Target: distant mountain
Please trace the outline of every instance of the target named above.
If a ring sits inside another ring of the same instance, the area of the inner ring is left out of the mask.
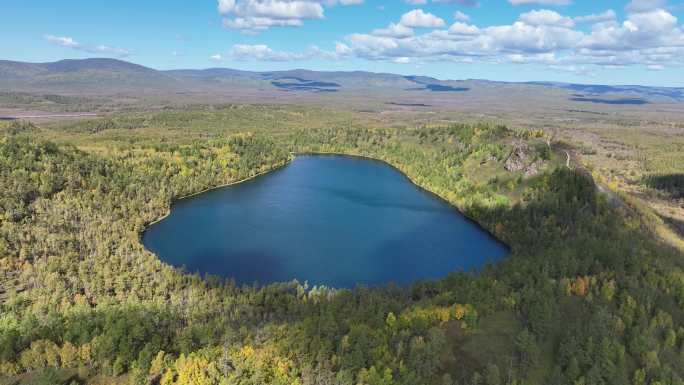
[[[630,95],[635,96],[648,98],[669,99],[673,99],[677,101],[684,101],[684,88],[658,87],[653,87],[634,85],[615,86],[603,85],[593,85],[553,82],[529,82],[526,84],[541,85],[539,86],[554,87],[579,92],[591,96],[612,94],[626,96]]]
[[[315,71],[300,69],[281,71],[253,72],[228,69],[215,69],[202,70],[179,70],[165,71],[169,74],[179,79],[201,81],[205,83],[212,82],[224,83],[228,80],[247,79],[258,82],[270,83],[277,88],[284,82],[313,83],[323,84],[323,89],[331,88],[324,85],[335,88],[352,89],[375,88],[379,87],[400,89],[415,86],[413,82],[400,75],[359,71],[348,72],[334,71],[330,72],[324,71]],[[318,87],[304,87],[312,91],[316,91]]]
[[[525,95],[530,89],[541,87],[558,99],[576,103],[619,104],[646,104],[652,101],[684,101],[684,88],[592,85],[552,82],[511,83],[482,80],[444,80],[423,76],[406,76],[394,74],[359,71],[346,72],[338,71],[315,71],[300,69],[281,71],[254,72],[224,68],[214,68],[198,70],[188,69],[161,71],[124,61],[112,59],[85,59],[81,60],[63,60],[52,63],[28,63],[9,61],[0,61],[0,89],[13,91],[63,93],[92,93],[112,95],[119,93],[132,93],[183,94],[197,92],[222,95],[259,92],[334,93],[349,91],[361,95],[372,93],[383,93],[390,98],[402,95],[407,98],[418,98],[426,92],[445,98],[456,93],[469,95],[473,92],[490,95],[499,95],[514,92]]]
[[[177,79],[162,72],[139,65],[119,60],[109,59],[84,59],[82,60],[65,60],[49,63],[27,63],[8,61],[0,61],[0,87],[5,89],[34,90],[57,92],[90,91],[108,93],[128,91],[139,91],[149,88],[156,90],[174,88],[178,83]]]
[[[444,92],[450,91],[455,92],[467,91],[467,87],[458,87],[453,85],[463,82],[449,80],[445,81],[428,77],[408,76],[386,73],[377,73],[362,71],[316,71],[301,69],[282,71],[254,72],[215,68],[204,70],[174,70],[165,72],[179,79],[201,81],[206,84],[217,83],[235,82],[239,79],[247,79],[257,82],[268,83],[281,90],[293,91],[334,92],[344,90],[377,89],[386,89],[408,91],[422,90]]]

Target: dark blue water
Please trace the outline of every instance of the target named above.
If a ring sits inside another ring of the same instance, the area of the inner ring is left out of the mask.
[[[210,191],[175,203],[168,217],[150,227],[143,235],[143,243],[164,261],[175,266],[185,266],[188,271],[213,274],[235,279],[239,283],[268,283],[294,280],[337,287],[352,287],[358,284],[406,283],[418,280],[440,278],[455,270],[469,270],[497,260],[507,255],[507,248],[462,215],[450,205],[414,185],[398,171],[380,162],[350,156],[299,156],[288,166],[250,181]]]

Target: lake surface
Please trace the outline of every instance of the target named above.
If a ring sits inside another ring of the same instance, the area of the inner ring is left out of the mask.
[[[508,253],[508,248],[444,201],[416,186],[397,170],[381,162],[360,158],[341,156],[303,155],[281,169],[239,184],[209,191],[175,203],[169,216],[148,228],[142,239],[145,246],[166,262],[193,272],[207,273],[235,279],[237,283],[260,284],[294,280],[337,287],[352,287],[358,284],[374,285],[392,282],[403,284],[418,280],[440,278],[455,270],[471,270],[502,258]]]

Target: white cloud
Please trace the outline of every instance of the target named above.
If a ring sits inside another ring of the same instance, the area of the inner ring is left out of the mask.
[[[444,20],[430,13],[426,13],[421,9],[416,9],[402,15],[400,22],[401,25],[411,28],[436,28],[443,27],[445,24]]]
[[[677,18],[668,12],[662,9],[658,9],[652,11],[633,14],[629,16],[628,20],[623,25],[631,31],[634,32],[640,32],[652,33],[657,32],[662,33],[673,30],[677,25]]]
[[[220,14],[226,14],[232,11],[235,7],[235,0],[218,0],[218,9]]]
[[[582,37],[582,33],[566,28],[542,25],[538,26],[529,25],[523,22],[516,22],[512,25],[490,27],[486,29],[486,33],[493,46],[506,51],[517,51],[525,53],[538,53],[569,49]]]
[[[318,3],[305,1],[281,1],[277,0],[265,1],[246,0],[248,1],[243,1],[236,5],[234,12],[241,16],[260,17],[265,17],[282,20],[283,19],[318,19],[323,18],[324,11],[322,6]]]
[[[308,50],[303,52],[294,52],[274,50],[265,44],[256,44],[252,45],[246,44],[239,44],[233,45],[229,55],[232,59],[246,61],[274,61],[281,62],[307,60],[307,59],[316,58],[327,60],[338,60],[351,54],[351,49],[343,43],[338,42],[334,51],[329,51],[323,50],[314,45],[310,46]]]
[[[581,47],[595,51],[630,51],[660,47],[684,47],[684,33],[677,25],[677,18],[662,8],[648,12],[632,13],[621,25],[616,23],[608,23],[595,28],[592,33],[585,37],[581,43]]]
[[[453,16],[454,20],[460,21],[462,22],[466,22],[470,21],[470,16],[460,11],[456,11]]]
[[[508,60],[513,63],[517,64],[540,63],[547,64],[556,63],[557,59],[554,53],[543,53],[541,54],[511,54],[507,56]]]
[[[479,2],[475,0],[433,0],[431,1],[435,3],[450,4],[454,4],[467,7],[475,7],[479,6]]]
[[[568,5],[572,4],[572,0],[508,0],[510,4],[517,6],[520,5],[556,5],[554,6]]]
[[[574,27],[574,22],[571,18],[563,16],[554,11],[548,10],[534,10],[529,12],[521,14],[519,19],[527,24],[536,26],[543,25],[566,27]]]
[[[99,53],[121,57],[126,57],[130,55],[130,52],[126,49],[104,45],[98,45],[91,48],[87,47],[83,48],[88,52],[95,53]]]
[[[598,14],[593,14],[582,16],[575,17],[573,21],[580,23],[595,23],[611,21],[615,20],[617,17],[616,13],[612,9]]]
[[[223,56],[220,54],[213,54],[215,55],[211,55],[210,58],[211,59],[218,62],[223,61]]]
[[[459,22],[455,22],[449,29],[449,33],[457,35],[476,35],[480,33],[480,29],[478,27]]]
[[[399,63],[422,63],[433,61],[468,63],[498,63],[502,62],[543,65],[554,70],[589,75],[597,68],[620,68],[628,66],[638,66],[654,70],[659,68],[684,67],[684,32],[676,17],[663,8],[649,9],[642,3],[622,19],[612,10],[571,18],[552,10],[544,9],[522,13],[517,20],[511,24],[482,27],[472,24],[462,17],[447,28],[443,19],[419,9],[404,14],[400,21],[367,33],[355,33],[347,35],[342,42],[337,42],[333,51],[327,51],[314,46],[303,52],[276,51],[264,44],[235,46],[230,56],[244,60],[261,60],[280,61],[316,58],[334,60],[351,57]],[[267,19],[266,23],[279,22],[283,27],[289,23],[299,23],[302,19]],[[577,28],[578,23],[590,23],[590,28]],[[257,23],[249,28],[261,28]],[[429,28],[428,32],[416,28]]]
[[[262,44],[252,45],[238,44],[233,46],[230,56],[237,60],[248,60],[271,61],[291,61],[303,59],[308,55],[281,51],[275,51],[266,45]]]
[[[227,28],[236,29],[246,31],[253,31],[264,30],[273,27],[298,27],[304,24],[300,19],[273,19],[265,17],[248,17],[246,18],[240,17],[232,19],[223,19],[223,26]]]
[[[631,13],[636,13],[653,11],[653,10],[665,8],[666,2],[665,0],[633,0],[626,6],[626,10]]]
[[[346,38],[353,53],[365,57],[374,57],[377,55],[384,57],[392,50],[397,49],[400,45],[399,40],[388,37],[376,36],[364,34],[351,34]]]
[[[422,34],[402,35],[387,33],[390,28],[374,31],[370,34],[357,33],[349,35],[345,38],[348,55],[371,60],[396,61],[403,58],[418,59],[422,61],[489,62],[535,63],[552,67],[558,70],[588,74],[593,66],[612,68],[634,65],[653,66],[684,66],[684,34],[675,17],[663,8],[628,14],[626,20],[618,22],[616,13],[612,10],[573,19],[550,10],[540,10],[524,13],[512,24],[482,28],[463,22],[456,22],[446,30],[433,26],[433,30]],[[575,29],[575,23],[593,23],[590,31]]]
[[[430,0],[434,3],[449,4],[456,4],[461,6],[470,7],[475,7],[479,5],[478,0]],[[423,5],[428,4],[428,0],[405,0],[405,3],[412,5]]]
[[[343,43],[337,42],[335,48],[335,53],[340,56],[344,56],[351,55],[353,52],[350,47]]]
[[[303,25],[303,20],[324,19],[324,7],[331,7],[339,4],[345,6],[362,4],[364,0],[217,0],[219,14],[223,16],[223,25],[228,28],[242,30],[252,34],[273,27],[297,27]]]
[[[45,35],[44,38],[49,42],[53,44],[58,45],[65,47],[75,48],[80,46],[80,44],[76,42],[73,38],[69,37],[62,37],[51,35]]]
[[[131,55],[130,51],[122,48],[109,46],[103,44],[93,45],[81,44],[71,37],[61,36],[49,35],[44,35],[44,39],[50,43],[56,45],[77,50],[94,54],[100,54],[118,57],[126,57]]]
[[[377,29],[373,30],[372,34],[377,36],[381,36],[401,38],[413,36],[414,30],[402,24],[389,23],[391,24],[387,28]]]

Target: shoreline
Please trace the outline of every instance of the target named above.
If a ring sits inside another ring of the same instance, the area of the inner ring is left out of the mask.
[[[302,152],[290,152],[291,157],[287,161],[272,168],[272,169],[260,172],[252,176],[239,180],[216,186],[206,188],[200,191],[176,198],[172,198],[166,213],[161,217],[144,225],[144,229],[139,234],[139,240],[145,250],[149,251],[142,242],[143,237],[146,231],[152,226],[168,217],[171,213],[172,208],[175,203],[181,200],[190,198],[204,193],[209,191],[231,186],[246,182],[269,173],[276,171],[290,164],[295,160],[297,156],[338,156],[363,159],[382,163],[398,172],[408,181],[425,193],[426,193],[448,205],[456,211],[467,220],[506,248],[509,254],[512,252],[511,246],[498,237],[476,220],[463,212],[460,208],[443,197],[424,186],[417,183],[404,171],[387,160],[366,155],[334,152],[325,152],[306,151]]]
[[[291,153],[294,155],[300,155],[323,156],[327,155],[332,156],[339,156],[357,158],[378,162],[390,167],[398,172],[412,184],[424,192],[448,205],[456,211],[467,220],[476,226],[482,231],[501,244],[507,249],[509,254],[512,252],[512,247],[498,237],[476,220],[463,212],[462,209],[443,197],[413,180],[405,171],[386,160],[381,158],[376,158],[371,156],[358,154],[349,154],[333,152],[303,152]]]
[[[290,164],[295,159],[292,157],[282,164],[278,164],[268,170],[260,172],[256,174],[243,179],[215,186],[209,187],[197,192],[171,199],[169,207],[167,208],[167,212],[162,216],[144,225],[144,229],[140,233],[140,240],[149,227],[163,220],[169,216],[172,208],[175,203],[181,200],[187,199],[210,191],[243,183],[249,181],[258,177],[280,169]]]

